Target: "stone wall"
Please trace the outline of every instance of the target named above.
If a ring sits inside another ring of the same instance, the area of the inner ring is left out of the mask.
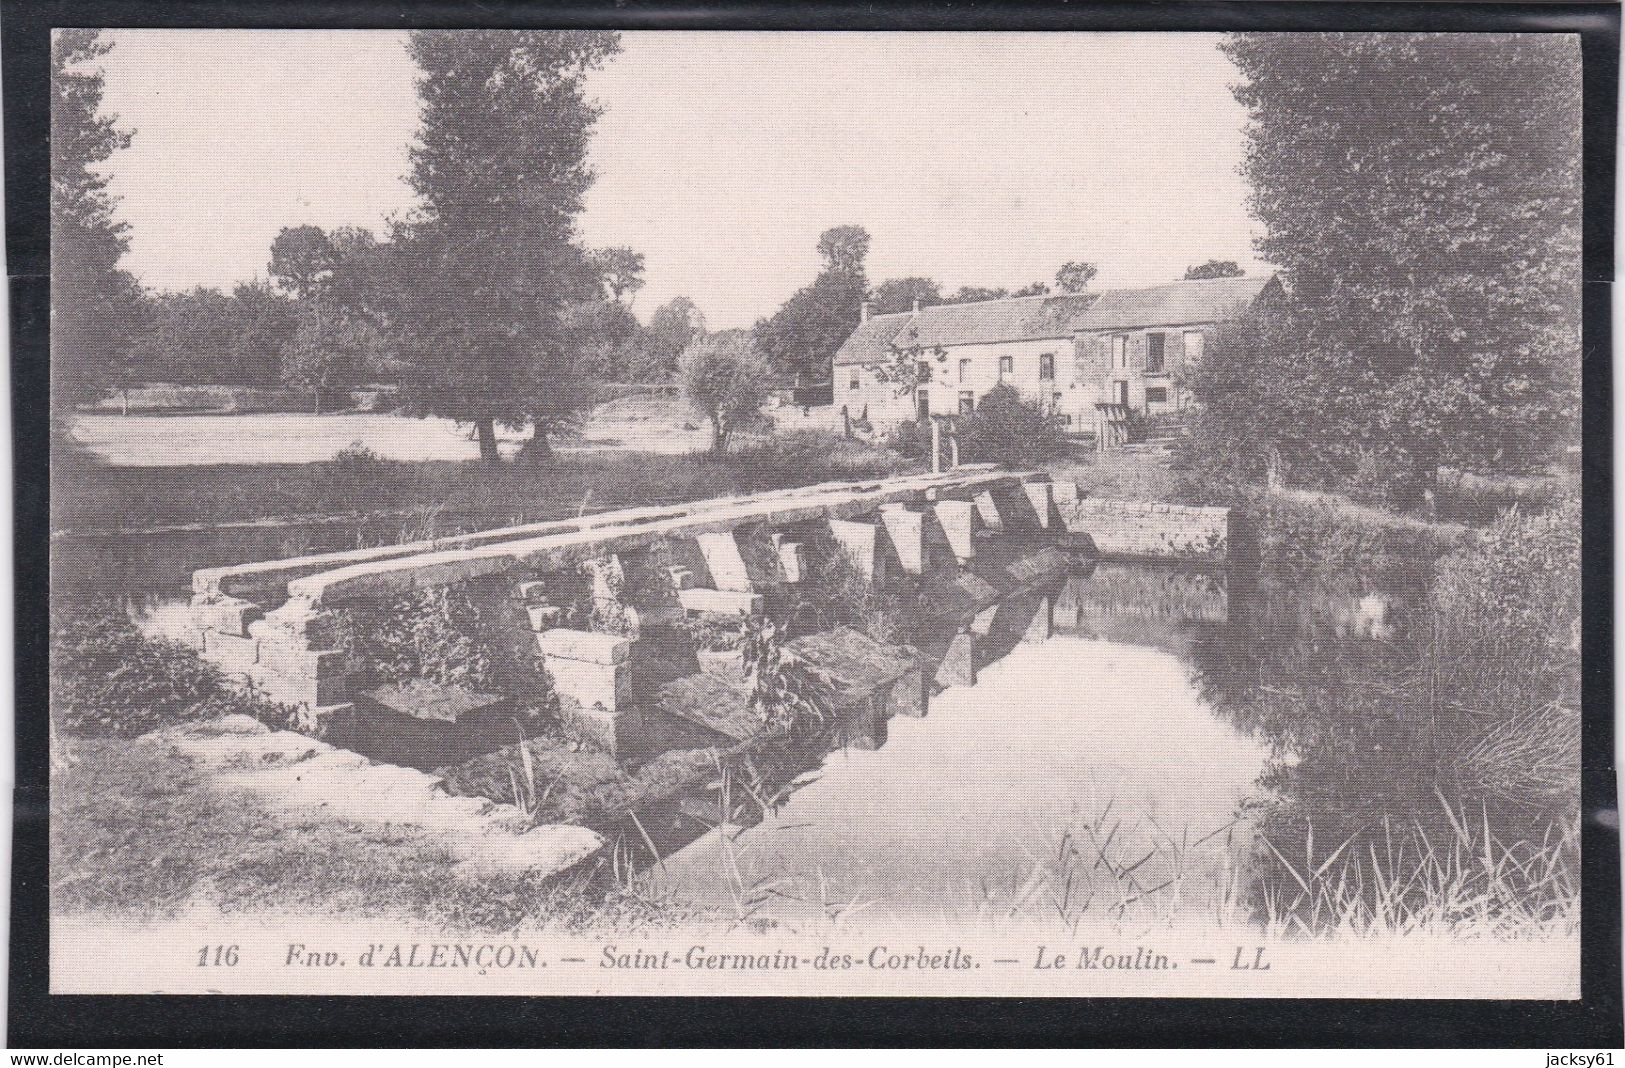
[[[1081,498],[1058,507],[1063,521],[1070,533],[1087,535],[1096,551],[1104,558],[1176,560],[1228,563],[1240,555],[1245,539],[1240,530],[1238,518],[1230,508],[1206,508],[1144,502]]]

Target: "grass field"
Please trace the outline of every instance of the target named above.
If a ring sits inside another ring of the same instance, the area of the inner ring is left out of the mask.
[[[721,456],[610,451],[560,454],[547,463],[507,462],[492,468],[473,460],[399,461],[355,450],[320,463],[188,466],[114,466],[84,458],[58,460],[52,472],[53,529],[138,529],[150,526],[428,510],[456,516],[490,517],[490,525],[562,517],[623,506],[670,503],[847,478],[871,478],[908,469],[909,462],[885,450],[834,435],[803,431],[747,442]]]

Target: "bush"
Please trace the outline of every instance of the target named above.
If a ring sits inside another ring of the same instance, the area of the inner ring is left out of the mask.
[[[774,487],[841,479],[877,478],[897,473],[905,466],[887,450],[835,432],[811,429],[796,429],[764,436],[735,451],[730,458],[730,463],[760,479],[771,476]]]
[[[516,689],[514,675],[523,672],[525,681],[535,684],[537,695],[543,690],[541,666],[532,641],[522,645],[532,655],[521,658],[521,649],[500,649],[493,638],[506,629],[520,634],[517,621],[500,618],[501,597],[478,598],[468,584],[453,586],[436,586],[414,591],[378,604],[352,606],[340,614],[344,623],[338,642],[357,662],[369,664],[369,682],[388,683],[419,679],[486,692]]]
[[[1436,560],[1459,545],[1459,532],[1422,521],[1339,504],[1330,499],[1274,494],[1255,494],[1242,506],[1257,533],[1260,562],[1267,571],[1286,576],[1355,569],[1375,574],[1406,572],[1425,576]]]
[[[1000,384],[986,395],[971,415],[959,418],[956,428],[962,462],[990,462],[1016,466],[1052,458],[1067,453],[1069,446],[1059,418],[1045,412],[1037,402],[1025,400],[1011,385]]]
[[[1576,651],[1580,614],[1580,560],[1581,536],[1579,500],[1574,498],[1544,514],[1530,517],[1513,508],[1488,528],[1479,532],[1469,545],[1442,561],[1433,591],[1433,603],[1450,627],[1493,645],[1496,654],[1522,660],[1552,656],[1564,658]]]
[[[386,459],[359,441],[354,441],[321,465],[321,471],[326,491],[335,498],[348,494],[359,494],[368,497],[390,490],[398,485],[407,466],[401,462]]]
[[[133,737],[170,724],[207,719],[230,713],[246,713],[271,722],[285,721],[283,710],[231,688],[217,670],[182,644],[143,637],[117,603],[99,602],[82,609],[65,611],[52,621],[50,648],[53,715],[63,730],[83,736]]]

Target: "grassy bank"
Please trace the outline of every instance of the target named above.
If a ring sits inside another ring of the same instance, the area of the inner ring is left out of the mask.
[[[53,908],[62,914],[85,913],[137,918],[165,917],[196,907],[231,913],[265,911],[417,921],[456,931],[505,931],[522,925],[564,928],[625,929],[669,922],[675,914],[666,906],[589,876],[549,881],[529,872],[483,872],[476,878],[465,874],[442,842],[409,825],[334,819],[316,811],[301,813],[275,809],[238,790],[227,789],[160,733],[133,739],[80,738],[67,741],[68,761],[52,775],[51,875]]]
[[[274,801],[230,782],[233,771],[251,770],[236,761],[223,773],[189,751],[212,736],[223,717],[250,715],[276,729],[285,726],[289,711],[231,688],[219,673],[179,644],[143,638],[117,608],[107,605],[59,617],[52,634],[51,885],[53,908],[65,913],[111,914],[131,918],[170,916],[195,906],[230,912],[263,910],[420,921],[457,930],[509,930],[520,925],[625,929],[668,921],[677,913],[592,871],[560,881],[526,871],[499,871],[470,876],[443,839],[410,822],[358,821]],[[282,755],[268,749],[255,767]]]
[[[425,512],[490,519],[490,525],[557,518],[618,507],[670,503],[842,479],[864,479],[897,473],[914,466],[891,452],[833,434],[796,432],[750,443],[721,456],[697,455],[676,456],[632,452],[563,454],[545,462],[508,461],[490,468],[477,462],[404,462],[383,459],[363,449],[349,449],[330,462],[307,464],[121,467],[98,464],[78,455],[53,467],[52,506],[54,529],[137,529],[162,525],[224,523],[280,518]]]

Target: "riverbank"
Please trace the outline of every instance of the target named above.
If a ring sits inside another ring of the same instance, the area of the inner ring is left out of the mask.
[[[472,804],[434,791],[429,777],[405,768],[375,764],[306,736],[268,728],[244,715],[174,724],[133,739],[63,737],[51,789],[53,915],[116,918],[129,922],[176,917],[307,910],[327,920],[373,919],[422,924],[451,932],[529,929],[628,931],[676,921],[684,912],[618,886],[591,862],[561,879],[552,876],[584,843],[529,840],[549,828],[530,828],[524,814],[508,806]],[[558,828],[596,841],[584,828]]]
[[[863,479],[898,473],[915,466],[888,451],[836,435],[798,432],[756,440],[719,456],[623,452],[557,455],[546,462],[513,461],[490,467],[475,461],[405,461],[388,459],[365,447],[352,447],[321,463],[220,464],[203,466],[113,466],[83,455],[62,457],[53,467],[52,530],[138,530],[162,526],[402,514],[406,511],[488,518],[491,526],[572,516],[617,507],[670,503],[843,479]]]

